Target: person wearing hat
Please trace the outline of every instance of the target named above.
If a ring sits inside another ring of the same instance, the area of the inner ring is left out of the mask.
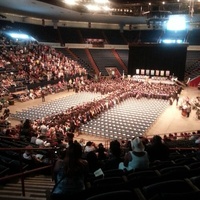
[[[127,171],[139,169],[147,169],[149,166],[149,162],[148,153],[144,150],[145,148],[140,138],[138,137],[134,138],[136,139],[131,140],[131,143],[132,151],[130,151],[125,155],[124,160],[124,161],[119,164],[119,169],[125,170]]]

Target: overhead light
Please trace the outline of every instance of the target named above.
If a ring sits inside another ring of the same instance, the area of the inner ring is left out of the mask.
[[[102,4],[106,4],[110,2],[107,0],[94,0],[95,3]]]
[[[77,0],[63,0],[63,2],[69,5],[76,5],[77,4]]]
[[[99,11],[100,9],[100,7],[96,5],[88,4],[89,5],[85,5],[88,10],[91,11]]]
[[[103,6],[102,9],[105,11],[110,11],[111,9],[111,8],[107,6]]]

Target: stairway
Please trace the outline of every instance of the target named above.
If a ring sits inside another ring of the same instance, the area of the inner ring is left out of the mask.
[[[45,200],[47,199],[46,195],[47,191],[49,191],[53,188],[54,184],[50,176],[41,175],[37,175],[37,176],[30,177],[26,177],[25,180],[25,196],[22,195],[21,182],[20,180],[13,182],[6,183],[4,186],[0,186],[0,200]]]

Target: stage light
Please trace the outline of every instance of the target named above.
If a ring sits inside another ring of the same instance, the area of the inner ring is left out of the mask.
[[[100,7],[96,5],[89,4],[84,6],[90,11],[99,11],[100,9]]]
[[[110,2],[107,0],[94,0],[95,3],[104,4],[106,4]]]
[[[77,4],[77,0],[64,0],[64,4],[65,3],[69,5],[76,5]]]
[[[28,40],[35,41],[35,39],[33,37],[26,34],[21,33],[10,32],[6,33],[6,34],[15,39],[22,40]]]
[[[169,19],[167,23],[167,30],[171,30],[174,31],[172,30],[176,31],[181,30],[185,30],[186,28],[186,23],[185,18],[184,16],[176,15],[173,15],[169,16]]]

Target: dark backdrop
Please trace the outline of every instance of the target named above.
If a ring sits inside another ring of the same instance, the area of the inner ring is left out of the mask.
[[[171,75],[177,76],[179,80],[184,80],[184,75],[186,59],[187,51],[187,44],[132,44],[134,45],[129,45],[129,49],[128,68],[128,74],[131,75],[135,75],[136,73],[136,69],[145,69],[164,70],[169,70]]]

